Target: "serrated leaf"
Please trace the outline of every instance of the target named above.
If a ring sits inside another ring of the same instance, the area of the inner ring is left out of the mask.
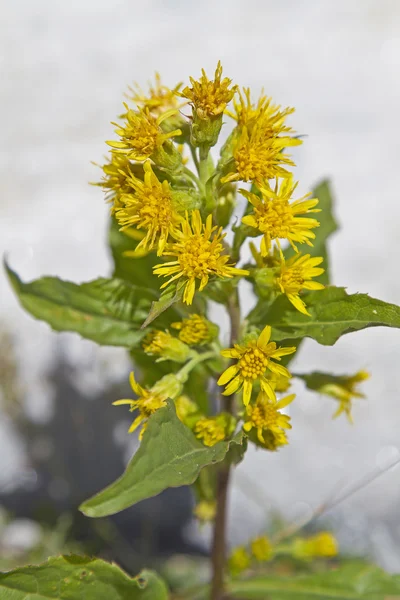
[[[221,442],[212,447],[206,447],[195,437],[191,430],[182,423],[176,415],[174,403],[169,401],[166,407],[160,409],[150,417],[146,431],[140,446],[120,478],[104,490],[81,505],[80,510],[89,517],[100,517],[114,514],[127,508],[142,500],[157,495],[169,487],[177,487],[191,484],[195,481],[203,467],[222,461],[225,457],[231,444],[239,443],[235,441]]]
[[[330,282],[330,262],[327,247],[327,239],[339,228],[333,214],[333,198],[329,180],[324,180],[313,189],[313,197],[318,198],[319,200],[318,208],[322,210],[314,216],[320,223],[319,227],[313,230],[316,236],[312,247],[304,246],[301,248],[305,248],[304,253],[314,256],[321,256],[324,260],[322,266],[325,270],[323,274],[317,278],[319,282],[327,286]],[[286,259],[294,255],[295,251],[290,247],[284,253]]]
[[[355,563],[338,567],[333,570],[305,575],[280,577],[272,574],[240,581],[234,581],[229,584],[228,589],[229,597],[244,600],[371,600],[400,600],[400,576],[387,574],[377,566]]]
[[[137,578],[131,578],[118,567],[99,559],[79,556],[62,556],[49,559],[46,563],[36,566],[26,566],[7,573],[0,573],[0,600],[76,600],[81,598],[85,600],[168,600],[168,591],[162,580],[154,573],[150,571],[142,571]]]
[[[371,297],[366,294],[347,294],[344,288],[338,288],[332,286],[320,291],[312,292],[306,296],[307,308],[311,316],[306,316],[295,310],[285,296],[280,296],[267,310],[263,311],[262,302],[258,304],[248,317],[250,323],[259,326],[263,324],[270,324],[273,329],[273,339],[279,341],[289,337],[298,338],[309,337],[314,339],[322,345],[333,345],[342,335],[370,327],[383,326],[400,328],[400,307]]]
[[[116,279],[101,278],[82,284],[77,284],[54,277],[45,277],[26,283],[22,282],[18,275],[5,263],[5,268],[12,286],[22,306],[36,318],[45,321],[56,331],[70,331],[78,333],[83,337],[104,345],[132,347],[140,341],[145,333],[139,328],[148,313],[156,292]]]

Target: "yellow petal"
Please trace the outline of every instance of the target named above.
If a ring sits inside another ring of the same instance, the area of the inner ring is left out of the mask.
[[[253,387],[252,381],[246,380],[244,381],[243,390],[243,402],[246,407],[249,403],[251,398],[252,389],[252,385]]]
[[[257,340],[257,346],[261,348],[266,346],[268,343],[270,339],[271,335],[271,328],[269,325],[265,326]]]
[[[289,300],[297,310],[303,314],[308,315],[306,316],[311,316],[309,312],[307,311],[305,303],[301,300],[299,296],[294,294],[288,294],[287,297]]]
[[[230,382],[227,386],[223,393],[223,395],[229,396],[230,395],[234,394],[239,388],[242,382],[242,379],[238,376]]]
[[[224,385],[234,378],[239,370],[239,369],[238,365],[233,365],[224,371],[220,377],[217,382],[218,385]]]
[[[295,399],[296,395],[295,394],[291,394],[283,398],[276,404],[276,408],[279,409],[283,408],[287,406]]]
[[[261,389],[267,394],[268,398],[269,398],[274,401],[276,400],[276,396],[275,393],[270,384],[264,377],[261,377],[260,380]]]

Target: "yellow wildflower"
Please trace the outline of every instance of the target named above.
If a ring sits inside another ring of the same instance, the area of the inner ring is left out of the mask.
[[[253,428],[257,430],[257,438],[261,444],[265,444],[264,431],[270,431],[279,434],[286,429],[291,429],[290,421],[290,417],[279,412],[283,408],[290,404],[295,398],[294,394],[289,395],[279,401],[271,400],[265,392],[261,391],[258,396],[255,405],[248,404],[246,411],[246,421],[242,428],[247,432],[251,431]]]
[[[189,345],[201,345],[209,343],[217,336],[219,330],[218,326],[211,322],[203,316],[196,314],[191,314],[186,318],[179,322],[172,323],[171,327],[179,331],[179,339],[183,342]]]
[[[157,362],[165,360],[170,360],[181,363],[186,362],[192,352],[186,344],[180,340],[174,337],[167,331],[154,330],[147,335],[142,342],[142,346],[146,354],[158,356]]]
[[[221,80],[222,74],[222,67],[219,60],[215,73],[214,81],[209,80],[203,68],[201,78],[197,81],[190,77],[191,87],[185,87],[180,94],[183,98],[187,98],[191,102],[197,113],[200,119],[205,119],[215,117],[223,113],[227,105],[232,99],[236,90],[236,85],[229,89],[232,80],[226,77]]]
[[[131,94],[130,99],[134,101],[136,105],[149,109],[150,112],[155,115],[159,115],[161,112],[179,108],[178,93],[183,83],[178,84],[172,89],[162,84],[160,75],[157,71],[155,74],[155,83],[153,84],[149,81],[149,90],[147,94],[143,91],[137,83],[135,83],[133,88],[129,88]]]
[[[120,137],[122,141],[108,141],[107,144],[112,147],[114,151],[126,154],[131,160],[143,161],[154,156],[156,152],[160,150],[164,143],[171,138],[181,134],[181,130],[177,129],[167,133],[163,132],[160,126],[162,122],[177,112],[174,110],[167,111],[156,118],[150,112],[149,108],[141,108],[137,111],[130,109],[124,103],[127,113],[124,115],[125,121],[124,127],[114,123],[117,127],[115,131]]]
[[[297,310],[306,315],[310,315],[303,300],[299,297],[299,292],[303,290],[317,290],[324,289],[324,285],[318,282],[312,281],[312,277],[317,277],[323,273],[325,269],[317,267],[323,262],[323,257],[312,257],[308,254],[304,255],[299,254],[294,256],[287,261],[283,259],[278,273],[275,280],[276,287],[284,294]]]
[[[255,106],[252,102],[249,88],[243,88],[243,92],[238,89],[238,101],[234,97],[233,104],[234,112],[226,110],[225,113],[236,120],[239,129],[246,127],[250,132],[252,127],[263,114],[267,116],[270,130],[277,135],[291,132],[292,128],[284,124],[286,117],[293,113],[295,109],[289,107],[282,110],[280,106],[272,104],[272,99],[262,94]]]
[[[159,276],[172,277],[161,286],[161,290],[182,277],[185,283],[183,299],[186,304],[191,304],[196,290],[196,279],[200,279],[199,291],[202,291],[207,284],[210,276],[224,277],[229,278],[242,275],[247,275],[248,271],[241,269],[237,269],[228,263],[229,257],[224,251],[222,241],[226,234],[222,234],[222,229],[212,225],[212,216],[208,215],[205,226],[198,210],[193,210],[191,216],[191,225],[187,213],[186,219],[181,225],[181,230],[172,234],[177,242],[171,244],[163,254],[176,257],[176,260],[154,266],[154,273]]]
[[[310,198],[311,193],[306,195],[290,204],[289,201],[298,184],[293,182],[293,177],[282,180],[280,186],[276,180],[275,191],[265,187],[260,187],[261,197],[245,190],[239,190],[254,207],[254,212],[241,218],[243,223],[258,230],[263,236],[260,249],[262,256],[267,256],[271,248],[271,243],[274,239],[281,251],[279,239],[287,239],[295,251],[298,252],[295,243],[305,243],[312,247],[311,240],[315,238],[315,234],[310,230],[319,226],[319,222],[313,218],[307,218],[300,216],[321,211],[315,207],[318,203],[318,199]]]
[[[329,382],[321,386],[318,391],[324,394],[331,396],[339,401],[339,407],[332,417],[337,418],[341,413],[345,413],[350,423],[354,422],[351,415],[352,401],[355,398],[362,398],[366,397],[355,388],[357,384],[369,378],[370,374],[366,370],[362,370],[352,376],[335,377],[334,382]]]
[[[182,387],[182,383],[173,375],[166,375],[160,380],[149,390],[141,386],[135,379],[134,372],[130,373],[130,382],[132,389],[138,397],[136,400],[128,399],[123,399],[113,402],[113,405],[129,405],[131,412],[138,410],[139,414],[129,428],[129,433],[133,432],[142,424],[142,428],[139,437],[140,441],[145,431],[149,417],[159,409],[166,405],[165,401],[169,398],[173,399],[181,393]]]
[[[234,549],[231,554],[228,560],[228,566],[230,571],[233,575],[237,575],[249,568],[251,562],[251,558],[248,552],[245,547],[241,546]]]
[[[177,230],[179,224],[183,221],[183,217],[175,210],[170,184],[165,180],[161,183],[153,172],[150,161],[144,163],[144,182],[132,175],[128,180],[133,192],[122,197],[124,206],[116,211],[116,218],[122,230],[126,229],[132,226],[147,230],[145,237],[139,242],[137,249],[141,248],[145,250],[153,249],[157,242],[157,256],[162,255],[169,235],[173,235]]]
[[[307,559],[318,557],[325,557],[327,558],[336,556],[338,553],[338,544],[336,539],[331,532],[321,532],[307,539],[301,538],[297,538],[293,543],[292,550],[295,557]]]
[[[258,186],[265,187],[265,181],[278,177],[289,178],[290,172],[282,166],[294,166],[294,163],[289,156],[283,152],[284,148],[301,144],[302,140],[286,136],[276,136],[266,115],[262,115],[254,124],[250,131],[244,126],[234,148],[232,165],[234,169],[221,179],[222,183],[239,180],[255,182]]]
[[[194,432],[197,438],[201,439],[206,446],[213,446],[227,437],[231,433],[233,428],[234,428],[235,422],[232,416],[226,413],[220,413],[219,415],[212,417],[202,417],[195,423]]]
[[[252,555],[257,561],[261,562],[265,562],[271,559],[273,553],[273,549],[270,541],[267,536],[260,536],[260,537],[253,539],[251,543],[251,551]]]
[[[119,208],[123,206],[121,199],[123,195],[132,192],[132,189],[127,180],[132,176],[132,169],[134,166],[126,156],[115,153],[111,153],[110,161],[101,167],[104,174],[102,179],[100,182],[93,184],[103,188],[106,193],[106,201],[114,204],[113,205],[111,210],[112,214]]]
[[[252,388],[256,380],[260,381],[261,389],[264,390],[268,397],[275,401],[276,395],[270,382],[265,376],[265,372],[269,370],[274,373],[282,375],[289,378],[291,374],[284,366],[276,364],[272,359],[279,360],[284,356],[292,353],[296,351],[296,347],[277,347],[276,342],[270,342],[271,330],[271,326],[266,326],[257,339],[252,338],[243,345],[235,344],[233,348],[222,351],[221,354],[225,357],[237,360],[236,364],[230,366],[220,377],[218,381],[218,385],[227,385],[223,395],[229,395],[233,394],[243,387],[243,401],[246,407],[249,403],[251,398]]]
[[[194,516],[200,521],[204,523],[207,522],[211,522],[215,519],[216,511],[216,502],[209,500],[201,500],[195,507],[193,511]]]
[[[289,444],[286,434],[285,430],[276,431],[268,430],[263,431],[263,443],[257,437],[258,444],[264,448],[269,451],[277,451],[280,447]]]

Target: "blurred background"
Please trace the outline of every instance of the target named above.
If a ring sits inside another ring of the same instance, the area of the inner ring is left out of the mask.
[[[400,146],[396,133],[400,126],[400,3],[396,0],[281,0],[235,0],[215,2],[70,0],[66,4],[49,0],[5,0],[0,25],[1,112],[0,197],[0,249],[24,280],[52,274],[80,283],[110,273],[111,261],[106,244],[108,213],[101,190],[87,184],[100,178],[100,172],[89,161],[102,162],[107,150],[105,140],[113,137],[111,122],[120,112],[126,87],[136,81],[143,87],[157,69],[168,86],[198,76],[203,66],[211,77],[220,58],[226,75],[258,94],[262,87],[277,103],[297,107],[292,125],[307,138],[295,156],[300,187],[305,193],[322,178],[330,177],[336,200],[335,214],[341,228],[330,241],[334,284],[400,304],[399,174]],[[123,411],[111,408],[111,401],[125,393],[129,362],[124,351],[99,347],[72,334],[57,334],[22,311],[1,271],[0,428],[0,564],[3,568],[29,553],[36,557],[68,548],[98,551],[130,569],[175,553],[207,553],[210,531],[198,529],[192,522],[189,490],[175,490],[115,517],[93,522],[76,514],[78,503],[120,474],[137,441],[128,435]],[[323,347],[307,340],[295,364],[296,371],[331,370],[339,374],[368,369],[373,377],[363,385],[368,399],[355,403],[353,427],[343,418],[331,421],[334,403],[297,387],[298,398],[291,411],[293,426],[288,447],[273,455],[250,450],[235,475],[230,502],[230,543],[237,544],[265,530],[273,513],[288,522],[304,518],[339,490],[369,475],[386,472],[325,515],[318,525],[333,528],[344,552],[371,557],[388,570],[400,570],[400,468],[386,469],[400,456],[399,331],[375,328],[342,338],[334,347]],[[253,298],[244,298],[249,308]]]

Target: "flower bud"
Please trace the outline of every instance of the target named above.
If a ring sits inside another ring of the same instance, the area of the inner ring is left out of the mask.
[[[145,352],[150,355],[158,356],[157,362],[168,360],[181,363],[186,362],[191,352],[190,348],[184,343],[167,332],[156,330],[149,333],[145,338],[142,345]]]
[[[167,140],[160,146],[156,148],[150,157],[157,166],[161,167],[170,171],[178,171],[182,166],[182,155],[177,148],[171,141]]]
[[[152,392],[159,395],[163,397],[174,399],[182,393],[183,385],[177,376],[173,374],[168,374],[163,377],[158,381],[154,385],[151,389]]]

